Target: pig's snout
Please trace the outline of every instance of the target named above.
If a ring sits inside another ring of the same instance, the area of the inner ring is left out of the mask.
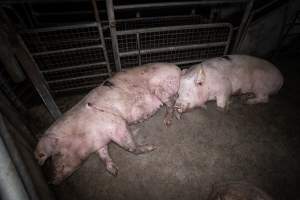
[[[36,160],[37,160],[39,165],[43,165],[47,159],[49,157],[43,152],[39,151],[35,151],[34,155],[35,155]]]

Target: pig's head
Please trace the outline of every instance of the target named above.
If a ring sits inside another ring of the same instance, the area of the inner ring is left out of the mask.
[[[35,157],[37,160],[39,164],[39,165],[43,165],[46,160],[52,155],[53,150],[57,144],[57,138],[51,137],[48,135],[44,135],[39,141],[36,148],[34,153]]]
[[[177,112],[182,113],[197,106],[199,106],[199,94],[198,94],[201,89],[200,87],[202,87],[205,80],[205,74],[203,68],[204,67],[199,67],[198,65],[196,66],[189,68],[191,69],[186,69],[182,70],[181,78],[180,81],[180,85],[178,93],[178,97],[175,104],[175,108]]]

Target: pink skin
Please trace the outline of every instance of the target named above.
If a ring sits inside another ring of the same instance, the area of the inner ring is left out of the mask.
[[[164,104],[167,106],[167,113],[164,121],[165,125],[169,125],[173,114],[174,98],[177,94],[180,80],[180,70],[177,66],[170,64],[157,63],[142,66],[118,73],[107,82],[91,91],[89,94],[54,123],[53,123],[40,140],[35,151],[35,156],[41,166],[47,159],[52,156],[53,176],[52,184],[58,184],[72,174],[91,153],[97,152],[100,158],[104,163],[108,172],[116,176],[119,168],[115,165],[108,152],[108,143],[114,142],[127,151],[137,154],[149,152],[154,150],[156,146],[150,145],[138,145],[133,141],[132,134],[128,128],[128,124],[138,123],[150,117]]]
[[[175,107],[179,113],[181,113],[196,107],[205,107],[205,102],[212,100],[216,100],[217,106],[223,110],[227,108],[229,103],[229,99],[231,95],[239,92],[243,94],[253,93],[253,98],[246,100],[246,104],[267,103],[270,95],[278,91],[283,86],[283,77],[277,68],[272,64],[266,60],[244,55],[231,55],[229,56],[208,59],[201,63],[194,66],[187,70],[183,70],[180,82],[180,87],[178,92],[179,96],[175,103]]]

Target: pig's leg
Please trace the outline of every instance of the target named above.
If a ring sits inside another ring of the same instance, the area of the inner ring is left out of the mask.
[[[270,100],[269,99],[268,95],[261,94],[257,94],[255,98],[248,99],[246,102],[248,104],[253,104],[262,103],[266,103]]]
[[[229,101],[228,101],[230,97],[228,94],[224,94],[216,97],[216,101],[218,108],[219,108],[223,111],[226,111],[228,108]]]
[[[170,126],[171,125],[174,113],[175,98],[173,97],[174,98],[170,98],[169,101],[165,102],[166,108],[166,113],[164,119],[164,123],[166,127]],[[180,115],[178,116],[176,115],[180,113],[175,112],[176,118],[179,119],[180,119]]]
[[[109,154],[108,150],[108,146],[107,145],[103,147],[97,151],[99,156],[104,163],[108,172],[114,176],[117,176],[118,172],[118,168],[112,160]]]
[[[161,102],[165,104],[166,108],[166,113],[164,119],[164,123],[166,127],[170,126],[171,124],[174,113],[174,107],[177,96],[177,95],[172,96],[164,89],[159,86],[154,90],[154,92],[155,96],[159,98]],[[180,116],[177,116],[175,117],[180,119]]]
[[[136,145],[130,133],[127,128],[124,131],[120,132],[117,134],[112,136],[111,139],[117,144],[126,150],[135,154],[141,154],[153,151],[156,147],[153,145]]]

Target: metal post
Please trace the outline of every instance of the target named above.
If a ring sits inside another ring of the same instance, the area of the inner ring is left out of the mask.
[[[3,113],[11,124],[15,125],[16,130],[17,130],[22,134],[21,137],[28,143],[31,148],[33,148],[36,143],[35,139],[31,134],[31,133],[28,128],[27,128],[23,122],[22,118],[18,115],[18,113],[6,98],[4,94],[0,90],[0,112]]]
[[[23,186],[28,194],[25,196],[29,195],[30,197],[29,199],[35,200],[39,199],[36,193],[32,180],[24,163],[20,154],[12,137],[8,131],[5,125],[2,115],[0,113],[0,137],[1,139],[4,143],[15,166],[16,170],[18,173],[23,183]]]
[[[106,63],[107,69],[110,77],[112,74],[111,75],[111,70],[108,57],[107,52],[106,46],[103,34],[101,23],[100,16],[99,14],[97,5],[96,0],[92,0],[92,3],[94,11],[95,18],[97,22],[98,32],[99,30],[100,39],[102,44],[102,48],[104,56]]]
[[[106,0],[107,11],[109,23],[109,25],[111,36],[113,52],[116,68],[117,71],[121,71],[121,63],[119,55],[118,43],[117,39],[116,30],[116,25],[114,11],[113,0]]]
[[[25,189],[13,163],[1,137],[0,138],[0,169],[1,167],[0,174],[0,199],[11,200],[29,200],[29,197],[25,190]]]
[[[235,42],[233,48],[233,52],[236,53],[237,53],[243,33],[245,30],[246,25],[247,27],[247,22],[249,18],[254,2],[254,0],[249,0],[249,2],[247,4],[242,20],[240,25],[239,28],[237,35],[235,39]]]

